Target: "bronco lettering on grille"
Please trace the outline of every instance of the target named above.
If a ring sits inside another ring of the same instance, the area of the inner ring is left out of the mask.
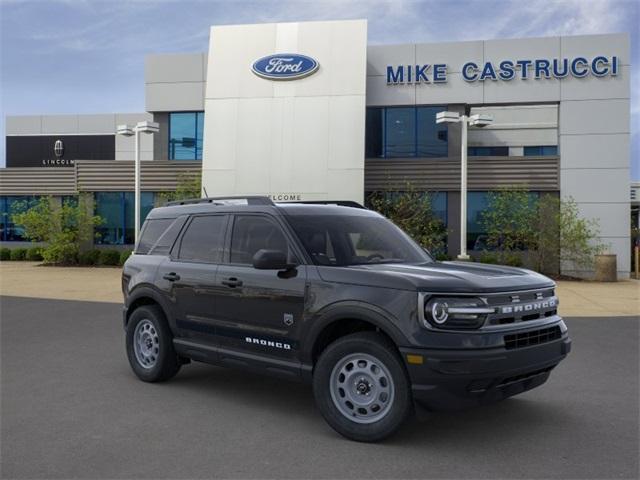
[[[541,310],[549,308],[553,308],[557,306],[557,301],[554,297],[544,301],[535,302],[519,305],[512,305],[500,307],[500,313],[505,314],[523,313],[527,313]]]

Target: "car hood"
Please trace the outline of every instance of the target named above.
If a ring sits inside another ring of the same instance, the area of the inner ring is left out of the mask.
[[[511,291],[540,288],[553,286],[554,282],[547,277],[526,269],[468,262],[433,262],[422,264],[375,264],[344,267],[319,267],[320,276],[326,281],[355,284],[377,287],[439,292],[465,293]]]

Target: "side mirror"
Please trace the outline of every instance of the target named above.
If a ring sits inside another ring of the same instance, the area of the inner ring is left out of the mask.
[[[279,250],[275,250],[261,249],[256,252],[253,258],[253,267],[257,269],[266,270],[288,270],[294,266],[287,262],[287,255],[283,252]]]

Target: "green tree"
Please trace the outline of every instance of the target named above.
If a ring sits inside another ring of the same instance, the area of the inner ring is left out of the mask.
[[[599,234],[599,222],[595,219],[581,218],[578,207],[573,198],[559,199],[559,205],[556,209],[556,229],[559,233],[559,262],[575,269],[593,269],[595,255],[603,252],[606,247],[598,238]]]
[[[496,252],[499,263],[514,264],[515,252],[527,250],[528,266],[540,272],[554,275],[559,273],[560,265],[564,265],[571,269],[589,269],[593,267],[595,255],[603,251],[604,247],[598,240],[599,230],[597,220],[581,218],[577,204],[572,198],[561,199],[553,194],[542,194],[538,199],[522,188],[506,188],[489,194],[488,209],[481,215],[481,223],[487,233],[487,244]]]
[[[407,184],[405,192],[388,192],[382,191],[372,192],[367,199],[368,207],[380,213],[392,221],[412,237],[415,241],[435,255],[444,255],[446,242],[447,230],[443,222],[435,213],[433,207],[433,193],[417,191],[411,184]]]
[[[515,252],[525,250],[528,246],[532,238],[534,221],[536,213],[535,202],[529,192],[522,188],[506,188],[488,193],[488,208],[481,214],[480,221],[487,235],[486,243],[490,250],[496,251],[500,262],[504,264],[507,259],[512,259]]]
[[[17,204],[12,218],[14,223],[23,227],[27,238],[32,241],[44,242],[47,244],[40,250],[45,263],[60,264],[77,264],[81,243],[91,238],[93,234],[93,228],[103,223],[101,217],[92,214],[90,200],[84,195],[80,195],[77,202],[68,200],[64,201],[61,205],[55,205],[50,197],[43,197],[33,206],[27,209]]]
[[[195,198],[201,198],[202,187],[200,174],[192,174],[182,173],[177,177],[176,191],[164,192],[159,193],[157,197],[160,205],[162,205],[170,201],[177,201]]]

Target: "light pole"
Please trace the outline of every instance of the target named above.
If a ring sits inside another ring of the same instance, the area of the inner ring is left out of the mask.
[[[461,115],[457,112],[443,111],[436,114],[436,123],[461,123],[462,130],[461,135],[461,201],[460,210],[461,214],[460,235],[460,253],[457,258],[460,260],[469,260],[466,247],[467,235],[467,132],[468,126],[484,127],[492,123],[493,119],[490,115],[478,114],[469,116],[465,115]]]
[[[140,133],[152,134],[159,132],[159,124],[155,122],[143,121],[137,123],[133,128],[128,125],[118,125],[116,133],[126,137],[135,136],[134,187],[135,192],[134,197],[134,241],[137,246],[139,237],[140,223],[140,144],[139,137]]]

